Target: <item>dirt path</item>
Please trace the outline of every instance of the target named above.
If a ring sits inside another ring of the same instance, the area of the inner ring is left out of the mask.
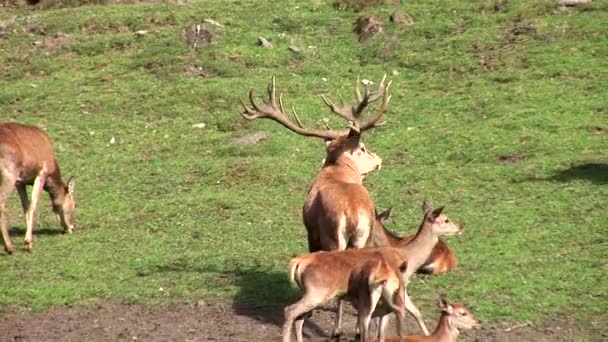
[[[151,308],[141,305],[106,304],[94,308],[66,307],[53,308],[44,313],[18,313],[12,310],[0,309],[0,341],[208,341],[280,341],[281,308],[254,309],[218,304],[207,304],[200,301],[199,305],[180,304],[165,308]],[[572,341],[581,332],[575,326],[556,321],[543,326],[519,326],[515,323],[508,323],[485,325],[480,329],[462,334],[461,341]],[[331,328],[332,312],[325,310],[318,310],[304,329],[309,341],[326,341],[325,333]],[[353,311],[348,310],[345,321],[345,331],[349,333],[341,341],[352,341],[355,322]],[[427,318],[428,327],[434,327],[433,319]],[[419,331],[413,326],[408,326],[408,331]]]

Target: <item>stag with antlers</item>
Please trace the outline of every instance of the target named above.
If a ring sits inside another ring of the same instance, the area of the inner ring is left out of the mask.
[[[329,129],[325,130],[307,128],[303,125],[294,108],[293,112],[296,122],[291,121],[285,111],[281,94],[277,100],[274,76],[268,87],[268,98],[263,105],[257,105],[253,89],[249,93],[250,107],[241,100],[244,111],[242,115],[245,119],[252,120],[266,118],[277,122],[288,129],[302,136],[322,138],[326,145],[326,155],[324,163],[319,173],[310,186],[303,207],[303,220],[307,231],[309,252],[321,251],[343,250],[348,247],[359,248],[364,247],[368,239],[375,220],[375,208],[367,190],[362,183],[362,176],[379,168],[382,161],[376,154],[367,150],[364,144],[360,141],[362,133],[382,124],[381,120],[387,109],[391,96],[389,92],[390,82],[385,84],[386,74],[376,90],[370,91],[367,83],[363,94],[361,93],[358,78],[355,87],[356,102],[352,105],[339,106],[323,95],[324,102],[334,114],[348,121],[348,130],[337,131]],[[380,99],[380,105],[366,122],[362,118],[370,105]],[[334,335],[339,335],[341,324],[342,301],[338,302],[338,313]]]

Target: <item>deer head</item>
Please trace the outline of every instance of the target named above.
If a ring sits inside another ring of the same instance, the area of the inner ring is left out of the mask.
[[[63,198],[53,203],[53,210],[58,220],[64,229],[64,231],[68,233],[72,233],[75,228],[73,220],[73,215],[76,203],[75,196],[74,198],[75,181],[72,176],[68,181],[67,186],[65,186],[65,194]]]
[[[480,325],[480,321],[475,318],[466,308],[462,303],[450,303],[444,298],[440,298],[438,303],[439,307],[443,313],[448,315],[449,325],[457,329],[472,329]]]
[[[454,223],[443,213],[444,207],[440,207],[436,209],[433,209],[429,201],[424,200],[423,204],[423,208],[425,220],[431,224],[431,229],[436,236],[451,235],[459,235],[463,232],[463,228],[459,226]]]
[[[323,100],[333,113],[350,122],[348,131],[324,130],[305,128],[294,109],[293,112],[296,122],[292,121],[285,112],[281,93],[277,103],[275,80],[274,76],[268,87],[268,100],[264,101],[264,105],[256,104],[253,89],[249,92],[250,108],[241,98],[241,103],[244,109],[242,115],[245,119],[252,120],[259,118],[267,118],[275,121],[292,131],[300,135],[324,139],[326,143],[326,151],[325,166],[346,163],[355,166],[359,174],[363,175],[379,168],[382,162],[381,158],[374,153],[367,150],[364,144],[360,142],[361,134],[370,129],[382,125],[381,119],[386,110],[391,97],[389,93],[390,82],[385,85],[386,74],[375,91],[369,91],[367,83],[365,87],[365,91],[362,96],[359,87],[359,79],[355,84],[356,103],[352,105],[338,106],[323,95]],[[374,102],[382,98],[381,104],[368,121],[362,122],[361,117],[365,112],[369,104]]]

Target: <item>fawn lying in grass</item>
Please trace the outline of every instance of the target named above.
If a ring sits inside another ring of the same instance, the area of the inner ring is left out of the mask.
[[[462,303],[448,303],[445,299],[441,299],[439,303],[440,308],[442,311],[439,321],[434,333],[429,336],[408,336],[404,338],[402,337],[388,337],[382,341],[384,342],[455,342],[459,334],[459,329],[470,329],[479,326],[480,322],[468,311]]]

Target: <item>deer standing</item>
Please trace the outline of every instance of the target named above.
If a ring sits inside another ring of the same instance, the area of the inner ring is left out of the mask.
[[[283,342],[291,342],[291,330],[295,323],[296,341],[303,342],[302,331],[304,321],[313,309],[335,298],[343,298],[351,301],[358,312],[358,326],[363,341],[367,341],[370,320],[379,299],[383,298],[385,305],[392,311],[396,313],[402,323],[404,310],[403,298],[404,290],[399,273],[407,267],[407,262],[400,259],[397,251],[389,247],[375,249],[352,249],[340,251],[321,251],[304,255],[293,259],[290,264],[289,275],[291,282],[296,284],[304,292],[302,298],[297,302],[285,308],[285,322],[282,330]]]
[[[385,342],[456,342],[457,338],[459,335],[459,329],[472,329],[480,325],[480,323],[466,308],[462,303],[449,303],[444,299],[440,299],[439,306],[442,312],[437,326],[433,334],[429,336],[408,336],[404,338],[402,337],[388,337],[382,341]]]
[[[407,242],[404,241],[396,247],[379,247],[326,252],[319,252],[306,255],[294,260],[305,260],[305,274],[301,275],[302,280],[298,283],[305,293],[303,298],[296,303],[285,308],[284,341],[288,341],[291,325],[294,319],[302,320],[306,318],[305,314],[327,300],[338,297],[347,292],[346,284],[353,271],[358,269],[372,256],[379,252],[393,270],[399,270],[401,282],[403,286],[403,294],[399,296],[403,299],[402,307],[414,316],[426,336],[428,332],[419,311],[412,302],[407,293],[407,285],[411,276],[428,258],[439,236],[460,234],[463,230],[453,223],[449,219],[443,212],[443,207],[434,210],[427,206],[420,228],[413,239]],[[382,318],[379,327],[379,335],[383,338],[383,331],[387,321],[383,316],[389,312],[377,313]],[[295,325],[298,336],[298,331],[303,323],[299,322]],[[294,265],[293,261],[289,274],[294,274]],[[317,302],[309,298],[323,298]],[[358,310],[364,310],[359,305]]]
[[[74,230],[73,215],[75,206],[74,191],[75,181],[71,177],[66,186],[61,179],[60,170],[54,154],[52,144],[47,134],[38,127],[12,123],[2,123],[0,127],[0,223],[5,250],[9,253],[13,253],[16,249],[10,237],[7,214],[7,203],[11,193],[16,188],[20,198],[26,221],[25,249],[31,251],[33,247],[33,228],[35,224],[35,212],[41,192],[44,188],[50,196],[53,211],[66,232],[70,233]],[[26,185],[33,185],[31,202],[28,198]]]
[[[322,251],[343,250],[348,247],[361,248],[367,243],[375,218],[375,208],[367,190],[361,182],[364,175],[380,167],[382,160],[375,153],[369,152],[360,140],[362,133],[381,124],[380,120],[386,111],[391,97],[389,93],[390,82],[385,85],[386,74],[375,91],[370,91],[366,84],[364,95],[360,92],[358,79],[355,85],[356,104],[349,106],[337,106],[323,95],[323,100],[333,113],[349,122],[349,131],[322,130],[305,128],[294,110],[295,123],[291,121],[285,112],[281,94],[277,103],[275,81],[274,77],[268,88],[268,99],[264,105],[258,105],[255,100],[253,90],[249,92],[250,107],[240,100],[245,111],[241,114],[245,119],[252,120],[263,118],[274,120],[288,129],[300,135],[324,139],[326,146],[326,156],[322,168],[310,186],[303,207],[303,219],[307,232],[309,252]],[[361,118],[370,104],[381,99],[381,104],[367,122],[362,122]],[[334,335],[340,335],[342,311],[342,303],[339,299]]]

